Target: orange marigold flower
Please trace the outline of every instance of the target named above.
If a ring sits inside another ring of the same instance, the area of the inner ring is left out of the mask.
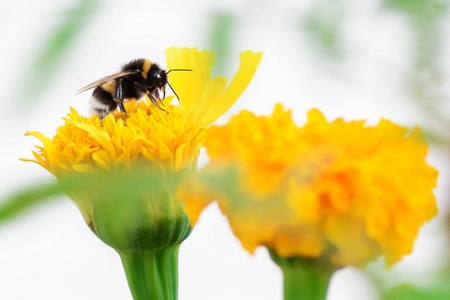
[[[179,193],[194,224],[202,209],[213,200],[217,200],[221,209],[227,216],[233,231],[248,251],[253,252],[257,246],[265,245],[283,257],[297,256],[330,259],[337,267],[350,264],[360,265],[383,254],[388,265],[394,264],[411,251],[420,226],[438,214],[436,203],[432,190],[436,185],[437,171],[425,161],[427,146],[420,128],[409,129],[383,119],[374,127],[366,126],[364,121],[345,122],[341,118],[329,123],[320,111],[314,109],[309,112],[306,124],[300,128],[293,122],[290,111],[285,111],[279,103],[271,116],[257,116],[245,110],[233,118],[224,126],[212,126],[209,130],[205,143],[210,160],[209,164],[199,172],[197,178],[187,183]]]

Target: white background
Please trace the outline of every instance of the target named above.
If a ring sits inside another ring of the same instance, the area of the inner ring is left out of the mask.
[[[232,40],[229,78],[238,67],[238,54],[246,49],[264,52],[262,62],[250,86],[230,111],[218,121],[223,122],[241,109],[248,109],[261,114],[269,114],[277,101],[292,109],[295,120],[300,125],[304,122],[306,111],[315,107],[323,111],[329,120],[339,117],[347,119],[367,119],[370,124],[376,124],[381,116],[403,125],[426,124],[434,127],[433,119],[424,119],[419,109],[411,103],[405,91],[404,80],[411,58],[411,36],[401,15],[385,12],[377,7],[377,1],[349,1],[343,32],[344,49],[348,57],[339,65],[318,59],[311,52],[299,26],[311,1],[142,1],[105,1],[66,55],[61,68],[42,98],[38,99],[33,107],[18,107],[12,100],[20,87],[23,73],[43,46],[48,34],[63,18],[62,12],[74,5],[71,1],[22,1],[0,3],[0,84],[1,90],[0,145],[0,194],[1,200],[15,190],[51,180],[51,175],[38,165],[18,161],[19,157],[32,157],[31,151],[38,142],[35,138],[23,136],[26,131],[40,131],[51,138],[71,105],[86,116],[89,93],[73,96],[76,89],[100,77],[117,71],[120,65],[134,58],[143,57],[165,64],[164,49],[173,45],[207,49],[209,45],[208,35],[212,14],[222,10],[238,17]],[[26,300],[31,299],[131,299],[118,255],[95,237],[85,225],[81,215],[66,197],[42,206],[18,219],[0,227],[0,299]],[[282,279],[280,270],[272,263],[265,249],[259,249],[253,257],[243,250],[215,204],[204,212],[191,236],[185,241],[180,250],[179,300],[224,299],[282,299]],[[449,207],[449,154],[433,147],[428,161],[439,169],[440,177],[436,191],[441,216],[425,226],[412,254],[389,271],[388,278],[421,282],[434,269],[448,260],[445,254],[449,249],[443,226]],[[352,268],[347,268],[336,273],[330,284],[328,300],[376,299],[376,290],[365,274]],[[441,67],[449,70],[449,42],[442,44]],[[447,97],[441,108],[448,113],[450,105]],[[448,23],[444,23],[444,35],[449,36]],[[444,88],[449,78],[444,75]],[[201,162],[207,161],[203,152]]]

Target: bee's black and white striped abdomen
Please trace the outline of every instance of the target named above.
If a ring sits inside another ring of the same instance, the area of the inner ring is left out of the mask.
[[[100,119],[104,119],[108,114],[112,112],[117,108],[118,104],[116,99],[114,99],[114,95],[110,91],[115,89],[115,83],[116,82],[112,81],[105,84],[94,89],[92,96],[90,100],[90,116],[97,115]]]

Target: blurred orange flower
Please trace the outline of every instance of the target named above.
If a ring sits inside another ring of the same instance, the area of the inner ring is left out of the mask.
[[[307,123],[299,129],[292,120],[290,111],[285,111],[279,103],[272,116],[255,116],[252,112],[244,111],[232,118],[227,125],[210,127],[205,143],[210,159],[210,163],[180,189],[178,195],[184,202],[192,223],[196,222],[202,209],[213,200],[217,200],[221,209],[227,216],[233,231],[248,251],[253,252],[257,246],[262,245],[272,249],[282,257],[298,256],[329,259],[337,266],[360,265],[383,254],[387,264],[391,266],[411,251],[419,229],[424,223],[437,215],[437,205],[432,191],[436,184],[438,172],[425,161],[427,145],[419,127],[410,130],[383,119],[374,127],[366,126],[364,121],[344,122],[341,118],[329,123],[320,111],[314,109],[309,112]]]

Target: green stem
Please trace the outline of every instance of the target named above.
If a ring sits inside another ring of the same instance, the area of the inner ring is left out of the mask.
[[[179,244],[177,245],[154,251],[126,253],[118,251],[122,261],[130,290],[134,300],[176,300],[178,295],[178,256]]]
[[[279,256],[272,250],[270,250],[270,254],[275,263],[282,269],[284,280],[284,300],[322,300],[326,299],[327,290],[329,281],[335,269],[324,266],[320,264],[319,260],[297,257],[284,258]]]

